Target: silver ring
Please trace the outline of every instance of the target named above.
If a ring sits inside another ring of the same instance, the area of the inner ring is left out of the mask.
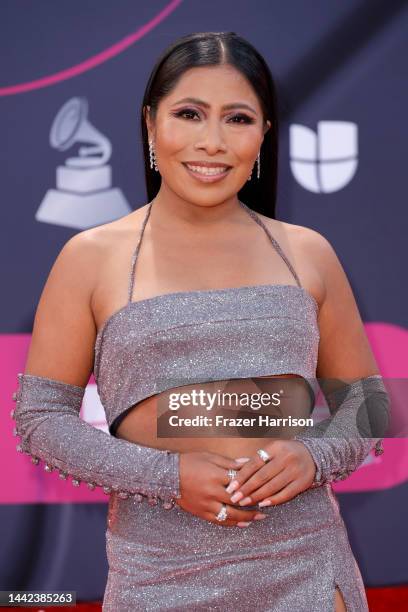
[[[260,458],[266,463],[271,459],[270,455],[263,449],[259,449],[256,451]]]
[[[218,514],[216,515],[216,519],[219,521],[223,521],[227,519],[227,508],[226,504],[223,503],[221,508]]]
[[[237,471],[233,469],[229,469],[227,474],[231,482],[237,475]]]

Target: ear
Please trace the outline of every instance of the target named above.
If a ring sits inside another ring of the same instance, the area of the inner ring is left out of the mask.
[[[265,128],[264,127],[264,132],[263,132],[265,136],[265,133],[269,130],[271,126],[271,122],[268,120],[267,119],[266,124],[267,124]]]
[[[149,140],[153,131],[153,127],[150,114],[150,106],[146,105],[143,109],[143,112],[149,136]]]

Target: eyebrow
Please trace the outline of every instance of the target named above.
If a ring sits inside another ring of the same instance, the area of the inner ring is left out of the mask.
[[[224,105],[222,108],[224,110],[239,108],[245,108],[251,111],[256,114],[257,114],[255,110],[249,105],[243,102],[237,102]],[[184,102],[187,102],[197,104],[202,106],[206,108],[210,108],[210,104],[204,101],[197,98],[191,97],[186,97],[174,103],[177,104]]]

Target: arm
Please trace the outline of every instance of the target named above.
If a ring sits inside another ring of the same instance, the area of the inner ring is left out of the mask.
[[[62,479],[71,474],[73,486],[79,486],[81,480],[86,481],[91,489],[101,486],[106,494],[116,490],[123,499],[133,494],[141,502],[147,496],[150,503],[157,503],[157,497],[164,501],[164,508],[172,508],[175,498],[180,498],[179,479],[179,453],[147,447],[116,438],[88,424],[79,417],[83,397],[93,366],[93,355],[96,332],[91,305],[92,290],[95,285],[95,273],[100,267],[99,242],[95,240],[95,230],[89,230],[76,235],[67,242],[54,263],[41,296],[36,313],[25,373],[18,373],[18,389],[13,395],[16,405],[13,415],[16,422],[15,434],[22,437],[16,450],[29,454],[36,465],[43,459],[45,471],[59,470]]]
[[[322,388],[332,416],[311,427],[306,428],[293,438],[304,444],[311,454],[317,469],[312,487],[319,486],[328,482],[342,480],[346,478],[361,465],[365,458],[374,446],[376,455],[382,454],[383,450],[381,446],[382,436],[388,427],[389,413],[389,397],[385,388],[381,375],[371,375],[346,384],[330,392],[324,391],[324,382]]]
[[[345,479],[360,466],[374,446],[376,455],[383,453],[381,442],[389,423],[389,398],[368,341],[360,314],[349,283],[340,261],[329,242],[321,235],[311,229],[307,247],[320,272],[324,288],[324,296],[319,312],[319,323],[320,337],[317,376],[330,410],[330,417],[304,430],[293,438],[304,444],[311,454],[317,469],[312,487],[319,486],[328,482]]]

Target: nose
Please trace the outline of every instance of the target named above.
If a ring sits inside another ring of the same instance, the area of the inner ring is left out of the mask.
[[[221,150],[226,151],[226,144],[224,140],[223,131],[219,120],[215,117],[203,122],[201,137],[196,144],[196,149],[205,149],[209,154],[213,154]]]

